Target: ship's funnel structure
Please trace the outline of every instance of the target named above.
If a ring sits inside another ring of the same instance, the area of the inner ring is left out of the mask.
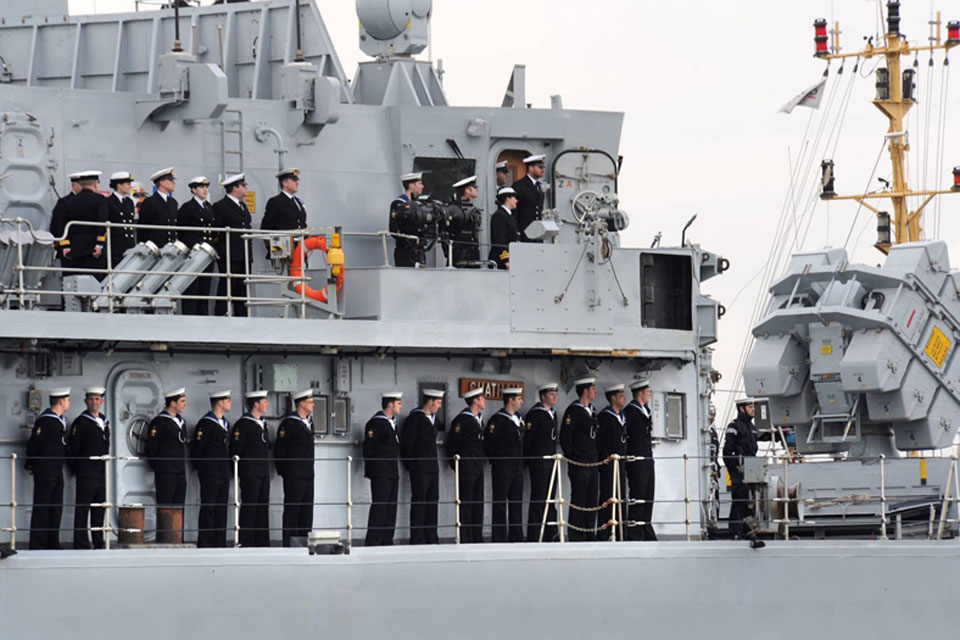
[[[161,251],[160,258],[152,269],[153,273],[146,275],[133,287],[133,291],[148,295],[154,294],[171,278],[171,274],[179,270],[187,259],[190,250],[185,244],[177,241],[166,244]],[[132,311],[140,310],[150,305],[150,298],[126,297],[124,303],[124,307]]]
[[[175,310],[176,304],[175,298],[183,294],[191,283],[198,277],[197,273],[203,273],[208,266],[219,257],[217,253],[208,243],[199,243],[194,246],[178,270],[177,274],[171,277],[162,287],[162,291],[172,297],[158,297],[153,299],[151,305],[156,311],[171,313]],[[209,283],[209,278],[204,280]]]
[[[92,306],[94,310],[108,310],[109,296],[111,292],[115,296],[127,293],[145,276],[142,272],[148,271],[154,267],[160,259],[161,253],[158,247],[149,240],[145,242],[139,243],[125,253],[123,258],[114,269],[114,275],[111,282],[105,279],[102,286],[102,294],[94,300]]]
[[[892,247],[883,267],[848,264],[843,248],[793,255],[784,276],[770,288],[771,300],[765,316],[753,329],[756,342],[743,373],[747,394],[768,398],[773,425],[795,427],[800,453],[855,451],[864,454],[883,452],[892,442],[900,450],[934,449],[950,446],[960,423],[960,404],[957,383],[960,365],[955,346],[960,335],[960,272],[950,272],[946,243],[940,241],[907,243]]]

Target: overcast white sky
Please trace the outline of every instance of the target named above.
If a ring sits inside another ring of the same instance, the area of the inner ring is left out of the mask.
[[[622,207],[630,213],[633,224],[625,235],[627,245],[648,246],[655,233],[662,230],[665,244],[679,244],[681,227],[693,213],[700,214],[689,237],[731,260],[731,271],[706,283],[704,290],[727,306],[715,363],[725,376],[721,389],[740,387],[734,373],[754,303],[762,294],[755,276],[767,260],[790,181],[790,154],[798,156],[811,110],[799,108],[790,116],[776,113],[781,104],[820,79],[825,64],[813,58],[813,20],[819,17],[840,20],[844,48],[852,51],[877,31],[877,0],[728,0],[721,2],[702,0],[483,0],[434,0],[432,57],[443,58],[448,99],[455,105],[499,105],[513,64],[527,64],[527,100],[538,107],[548,107],[550,94],[561,94],[567,108],[623,111],[626,115],[621,150],[625,158],[620,184]],[[837,164],[837,190],[846,193],[863,192],[878,156],[887,120],[871,105],[875,59],[861,65],[842,126],[841,139],[832,155]],[[928,55],[920,56],[919,104],[910,120],[912,182],[923,176],[924,124],[931,104],[926,186],[947,185],[953,165],[960,165],[960,122],[947,122],[944,137],[935,134],[942,53],[929,80]],[[357,21],[352,0],[317,0],[349,78],[362,55],[357,46]],[[816,204],[803,249],[844,245],[857,209],[856,203]],[[902,0],[903,31],[912,42],[926,40],[932,9],[944,9],[944,21],[960,18],[957,1]],[[883,257],[874,248],[874,218],[861,209],[850,244],[855,260],[877,264]],[[942,199],[940,234],[957,254],[959,195]],[[72,13],[132,11],[134,0],[69,0]],[[837,85],[838,95],[826,124],[830,132],[852,71],[851,62]],[[960,113],[960,78],[948,91],[947,112]],[[937,137],[944,141],[941,174],[935,177]],[[890,164],[884,153],[876,175],[890,178]],[[933,236],[933,215],[927,216],[928,238]],[[826,110],[821,108],[813,121],[814,132]],[[809,185],[799,200],[809,201]]]

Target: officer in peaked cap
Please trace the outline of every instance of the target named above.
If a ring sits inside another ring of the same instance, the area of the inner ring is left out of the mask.
[[[159,506],[183,508],[186,490],[186,464],[188,435],[182,413],[185,409],[187,401],[185,388],[181,387],[164,391],[164,409],[151,422],[144,450],[144,455],[155,474],[156,504]]]
[[[99,549],[104,547],[104,535],[102,530],[104,519],[104,507],[100,506],[106,501],[106,461],[89,459],[93,457],[108,455],[110,450],[110,423],[101,411],[105,396],[105,387],[94,386],[85,389],[85,410],[72,422],[66,446],[68,464],[76,475],[76,485],[74,519],[74,549],[88,549],[92,547]],[[90,526],[95,530],[87,531],[88,517]]]
[[[269,513],[270,481],[269,453],[271,446],[271,439],[265,417],[268,410],[268,392],[264,390],[253,390],[244,395],[247,410],[234,425],[231,437],[229,455],[239,457],[238,472],[241,504],[239,518],[239,543],[245,547],[270,547]]]
[[[507,387],[502,389],[503,407],[492,416],[485,429],[483,445],[486,456],[491,460],[493,491],[492,527],[494,542],[522,542],[524,538],[522,515],[523,485],[523,449],[524,427],[519,411],[523,403],[523,387]]]
[[[652,413],[650,409],[651,385],[648,380],[641,380],[628,385],[633,399],[623,408],[628,438],[626,454],[643,459],[626,462],[626,473],[629,484],[629,496],[631,501],[638,500],[643,502],[631,504],[628,510],[630,520],[638,524],[629,527],[627,534],[628,540],[653,541],[657,539],[652,523],[652,515],[655,490],[655,476],[652,441]]]
[[[448,210],[451,214],[451,234],[453,242],[452,255],[453,266],[460,268],[473,268],[477,266],[480,259],[479,246],[479,231],[482,212],[473,204],[479,195],[476,174],[458,181],[452,185],[455,191],[455,197],[452,205]],[[444,251],[448,249],[444,244]]]
[[[230,424],[225,414],[232,409],[231,390],[222,390],[209,393],[211,409],[197,422],[191,443],[191,462],[200,479],[200,506],[198,518],[197,546],[205,548],[221,548],[226,546],[227,505],[230,480],[233,474],[233,465],[228,454]]]
[[[85,270],[99,279],[103,278],[105,274],[95,272],[106,267],[105,247],[106,243],[105,227],[89,225],[67,224],[66,238],[60,242],[64,267]],[[77,194],[66,202],[64,207],[66,222],[105,222],[108,216],[105,198],[96,191],[101,172],[92,170],[79,173],[78,182],[81,188]],[[63,275],[72,275],[79,272],[68,273]]]
[[[605,388],[604,392],[608,405],[597,415],[597,434],[596,443],[599,460],[605,460],[614,455],[625,456],[627,452],[627,434],[625,417],[622,411],[626,401],[624,384],[615,384]],[[614,497],[614,480],[619,484],[618,490],[619,499],[624,502],[626,495],[625,470],[621,463],[618,478],[614,476],[613,462],[611,461],[599,467],[599,503],[603,504]],[[615,520],[620,521],[621,510],[616,510],[616,505],[612,504],[603,508],[599,513],[599,524],[609,523]],[[622,539],[621,528],[617,527],[615,531],[615,539]],[[626,517],[627,513],[624,507],[621,514]]]
[[[199,227],[203,230],[180,230],[177,238],[190,249],[197,244],[206,243],[218,253],[222,250],[219,245],[220,235],[212,230],[216,225],[214,210],[208,199],[210,183],[205,176],[197,176],[188,183],[192,196],[178,210],[177,225],[183,227]],[[185,297],[181,302],[181,310],[184,315],[210,315],[210,305],[207,296],[211,294],[212,277],[201,275],[194,279],[184,292],[184,296],[202,296],[203,299]],[[216,265],[212,261],[202,273],[213,274]]]
[[[410,476],[411,490],[410,525],[410,544],[435,544],[439,542],[437,527],[439,490],[439,470],[437,448],[437,433],[445,428],[437,415],[443,403],[444,391],[437,389],[423,389],[423,405],[411,411],[404,421],[400,433],[400,446],[401,458]]]
[[[731,505],[729,517],[729,532],[734,539],[742,538],[745,534],[743,520],[752,511],[749,491],[744,483],[743,458],[755,456],[758,450],[756,437],[753,426],[754,408],[754,398],[742,397],[736,400],[737,416],[726,428],[723,449],[723,460],[731,479]]]
[[[530,474],[530,498],[527,537],[527,542],[536,542],[540,540],[540,534],[551,474],[554,466],[554,460],[543,458],[555,455],[558,433],[556,407],[559,386],[556,382],[549,382],[538,386],[539,400],[525,415],[524,456]],[[543,541],[553,541],[557,531],[556,525],[547,524],[544,530]],[[551,503],[547,508],[547,522],[557,522],[555,505]]]
[[[507,161],[503,161],[496,163],[495,167],[497,188],[499,189],[508,186],[508,181],[510,170],[509,170]]]
[[[312,528],[314,501],[314,436],[313,413],[315,406],[314,389],[307,389],[293,394],[294,410],[287,415],[279,425],[274,452],[274,458],[276,469],[283,479],[284,499],[282,543],[286,547],[292,546],[294,538],[305,539]]]
[[[53,236],[58,239],[63,236],[67,219],[67,211],[66,206],[75,195],[83,189],[80,183],[82,172],[68,174],[67,178],[70,182],[70,191],[58,199],[52,211],[51,216],[50,231]],[[68,245],[58,240],[57,245],[58,255],[62,256],[62,252]]]
[[[109,184],[112,191],[111,195],[106,199],[108,220],[112,223],[125,225],[135,223],[135,204],[131,194],[132,190],[133,177],[128,171],[114,172],[110,177]],[[137,232],[133,226],[111,227],[110,234],[110,244],[109,248],[111,268],[115,267],[123,258],[125,252],[137,243]]]
[[[402,392],[392,391],[381,394],[381,409],[365,424],[365,436],[363,444],[364,474],[370,481],[371,491],[371,505],[369,511],[365,546],[393,546],[396,519],[399,475],[398,460],[400,451],[397,418],[402,408]]]
[[[570,508],[569,522],[571,526],[570,541],[589,541],[595,538],[593,530],[596,526],[596,515],[594,511],[583,511],[598,506],[598,470],[596,464],[599,460],[596,441],[597,413],[592,403],[596,395],[596,377],[584,377],[574,381],[577,398],[565,411],[560,432],[560,441],[563,452],[568,461],[568,474],[571,484]]]
[[[398,233],[406,235],[416,235],[420,231],[412,219],[415,202],[423,192],[422,172],[403,174],[400,179],[405,191],[391,202],[390,209],[389,229],[391,233]],[[419,239],[414,239],[395,237],[395,248],[394,255],[396,267],[413,267],[426,265],[426,257],[424,247]]]
[[[296,195],[299,191],[300,177],[299,169],[291,168],[280,171],[275,175],[279,182],[281,192],[268,200],[261,226],[262,230],[293,230],[302,229],[307,227],[306,211],[300,198]]]
[[[59,531],[62,513],[64,479],[62,470],[65,456],[66,426],[65,414],[70,409],[70,388],[55,388],[48,392],[50,406],[40,414],[34,425],[26,448],[25,467],[27,473],[32,475],[34,481],[33,504],[30,527],[30,549],[60,549]]]
[[[509,248],[510,244],[521,240],[521,233],[514,212],[517,205],[517,193],[512,187],[504,187],[498,191],[497,198],[498,208],[491,218],[490,227],[490,244],[489,259],[496,262],[498,269],[508,269],[510,256]]]
[[[177,224],[178,212],[178,204],[173,195],[176,179],[173,167],[167,167],[152,174],[149,179],[155,184],[155,193],[141,202],[139,222],[145,225],[155,225],[159,227],[172,227]],[[178,239],[178,232],[174,229],[142,229],[138,236],[141,241],[152,241],[157,247],[162,249],[165,245]]]
[[[247,316],[246,302],[242,298],[247,297],[247,286],[244,279],[249,272],[249,264],[242,231],[252,229],[252,217],[245,201],[247,185],[244,173],[240,173],[226,177],[221,183],[225,193],[224,197],[213,205],[216,226],[235,230],[220,240],[218,266],[221,275],[218,286],[218,297],[223,299],[227,293],[227,275],[229,266],[231,296],[235,298],[232,311],[234,316]],[[227,300],[218,299],[215,306],[217,315],[227,315]]]
[[[516,212],[519,228],[522,234],[531,223],[541,218],[544,207],[544,189],[541,181],[545,175],[545,166],[546,156],[541,154],[527,156],[523,161],[527,171],[526,175],[513,183],[512,187],[518,195],[518,204]],[[537,242],[528,239],[523,235],[524,241]]]
[[[484,434],[483,417],[486,401],[485,393],[483,387],[477,387],[462,394],[467,406],[452,420],[451,429],[445,443],[451,469],[456,469],[458,464],[455,456],[459,456],[459,518],[461,526],[460,540],[464,543],[483,543],[484,499],[484,465],[485,457],[483,445]]]

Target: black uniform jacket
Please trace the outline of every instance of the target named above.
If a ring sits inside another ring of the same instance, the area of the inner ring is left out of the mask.
[[[521,238],[521,234],[516,217],[502,205],[491,217],[490,226],[490,250],[488,259],[496,262],[499,269],[505,269],[510,258],[509,247],[510,243],[519,242]]]
[[[230,429],[229,422],[225,417],[219,420],[212,412],[208,412],[198,422],[195,428],[190,448],[191,460],[193,466],[201,477],[228,479],[232,476],[232,468],[233,464],[229,457],[228,446]]]
[[[484,433],[483,446],[486,455],[494,465],[496,470],[521,470],[523,466],[523,443],[524,429],[522,419],[518,414],[510,415],[506,410],[501,409],[492,416],[488,422]]]
[[[523,233],[528,225],[541,218],[544,205],[544,192],[538,190],[537,186],[531,178],[525,176],[511,186],[517,192],[518,202],[515,214],[520,232]]]
[[[467,409],[463,409],[452,421],[451,428],[446,440],[446,451],[451,469],[455,468],[454,456],[458,455],[461,457],[460,464],[461,473],[483,474],[484,456],[484,430],[482,424],[482,414],[476,416]]]
[[[66,420],[47,408],[38,418],[31,433],[26,450],[25,468],[35,476],[62,476],[65,451],[65,430]]]
[[[400,454],[406,468],[410,473],[439,473],[436,439],[438,430],[437,419],[435,415],[433,422],[421,408],[413,410],[404,421],[401,429],[400,442]]]
[[[66,449],[67,463],[77,476],[90,477],[105,479],[105,462],[100,460],[89,460],[88,457],[108,455],[110,447],[110,423],[102,413],[95,416],[88,411],[84,411],[72,423],[67,439]]]
[[[58,238],[63,235],[64,230],[67,219],[67,206],[70,200],[74,198],[76,194],[71,191],[58,199],[52,211],[50,226],[50,232],[54,237]],[[58,251],[70,245],[64,241],[58,241],[57,247]]]
[[[129,224],[134,223],[134,216],[135,206],[133,200],[128,197],[118,198],[112,194],[106,198],[108,221],[117,224]],[[125,252],[137,243],[137,236],[136,229],[129,227],[113,227],[110,232],[110,252],[114,263],[118,262]],[[103,251],[106,253],[106,246]]]
[[[755,456],[758,450],[757,441],[753,429],[752,421],[746,415],[740,414],[737,419],[729,424],[726,431],[723,449],[723,459],[731,478],[732,482],[737,483],[742,482],[742,466],[744,457]]]
[[[177,225],[178,211],[178,203],[171,193],[164,202],[163,196],[156,192],[141,203],[139,224],[151,225],[172,226]],[[141,241],[151,240],[161,250],[165,245],[178,239],[176,230],[170,229],[141,229],[139,235]]]
[[[626,405],[623,411],[625,417],[628,438],[627,449],[627,454],[632,456],[653,457],[652,438],[652,423],[649,408],[639,404],[634,400]]]
[[[624,418],[622,413],[618,414],[609,406],[599,413],[597,420],[597,432],[596,445],[599,459],[605,459],[613,454],[626,455],[628,437]]]
[[[230,197],[226,196],[213,205],[216,227],[228,227],[232,229],[252,229],[252,220],[251,215],[244,203],[237,204]],[[230,263],[242,265],[245,261],[245,251],[242,233],[230,233],[229,240]],[[217,250],[220,254],[220,263],[225,265],[227,258],[226,240],[221,239]]]
[[[266,205],[261,227],[264,230],[293,230],[307,228],[306,213],[301,200],[296,195],[292,198],[284,193],[279,193],[269,199]]]
[[[399,438],[393,423],[388,417],[381,412],[377,412],[366,424],[363,444],[364,474],[367,478],[381,477],[386,478],[399,478],[398,464],[397,463],[400,451]]]
[[[596,441],[596,411],[592,405],[585,407],[577,401],[568,407],[564,414],[560,435],[561,446],[565,456],[577,462],[597,462],[599,458]]]
[[[315,474],[314,467],[314,428],[311,420],[302,419],[297,413],[291,413],[280,423],[274,448],[274,457],[276,469],[281,476],[313,478]]]
[[[538,402],[528,411],[525,417],[524,452],[524,457],[536,457],[554,455],[556,451],[556,444],[558,436],[556,412],[546,408]]]
[[[270,476],[269,459],[269,451],[271,447],[271,442],[268,428],[265,421],[256,419],[250,413],[246,413],[234,424],[229,449],[229,456],[239,456],[238,473],[240,477],[266,477]]]
[[[178,239],[190,248],[202,242],[207,243],[219,253],[220,249],[219,244],[220,234],[209,230],[217,225],[213,208],[207,201],[201,205],[196,199],[192,197],[179,208],[177,219],[177,226],[205,227],[203,231],[178,231]]]
[[[105,222],[108,217],[105,198],[97,192],[88,189],[84,189],[64,203],[65,219],[64,224],[71,221],[98,222]],[[98,245],[105,249],[106,241],[105,227],[85,225],[71,225],[67,237],[61,244],[62,249],[70,249],[70,258],[78,258],[91,256]]]
[[[176,475],[185,475],[187,432],[185,424],[181,415],[172,416],[164,410],[152,420],[146,442],[144,455],[147,459],[154,473],[160,473]]]

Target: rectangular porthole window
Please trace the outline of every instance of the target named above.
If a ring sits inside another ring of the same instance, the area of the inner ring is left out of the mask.
[[[665,435],[667,439],[680,440],[685,438],[685,398],[684,394],[678,393],[667,393],[665,396],[666,404],[665,420],[666,426]]]

